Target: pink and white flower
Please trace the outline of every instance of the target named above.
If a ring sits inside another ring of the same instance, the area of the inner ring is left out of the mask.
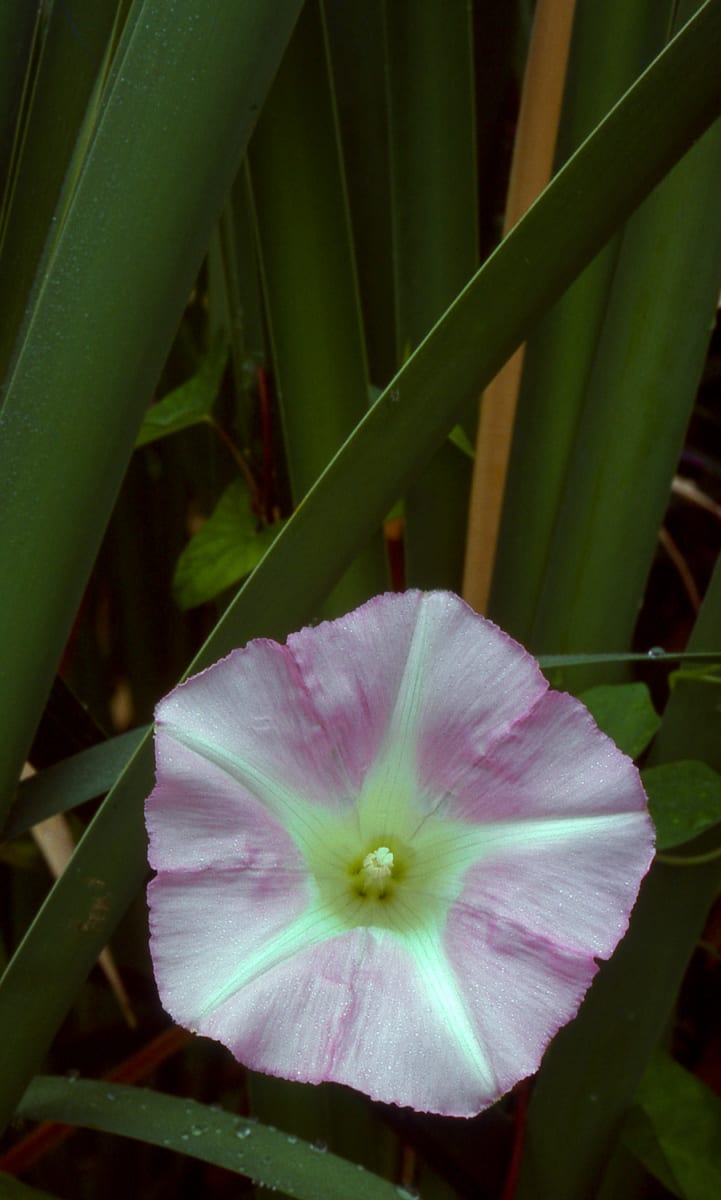
[[[598,967],[620,940],[653,851],[653,832],[637,770],[572,696],[551,692],[532,656],[449,592],[412,592],[379,596],[346,617],[292,634],[284,646],[265,639],[252,642],[175,689],[157,708],[157,783],[146,805],[151,864],[158,872],[149,889],[153,960],[162,1002],[176,1021],[224,1043],[243,1064],[260,1071],[302,1081],[338,1080],[384,1101],[449,1115],[475,1115],[536,1068],[550,1039],[575,1013]]]

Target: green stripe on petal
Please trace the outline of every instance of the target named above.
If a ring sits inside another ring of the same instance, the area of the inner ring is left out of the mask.
[[[442,869],[450,871],[462,870],[491,856],[498,850],[515,849],[522,850],[555,847],[562,842],[582,838],[587,845],[603,840],[608,834],[618,835],[627,829],[630,834],[635,830],[641,839],[648,832],[648,825],[643,814],[633,812],[620,814],[582,815],[566,818],[529,819],[510,822],[497,822],[481,825],[465,825],[438,820],[438,829],[427,821],[415,842],[423,847],[424,856],[428,845],[435,858],[443,864]]]
[[[429,605],[421,603],[416,608],[416,620],[394,709],[390,720],[386,746],[393,751],[387,755],[389,770],[395,762],[398,768],[403,764],[415,767],[418,731],[420,723],[421,707],[427,663],[427,651],[429,616]]]
[[[348,927],[342,920],[342,907],[337,910],[331,906],[312,903],[307,910],[283,931],[277,934],[253,954],[248,956],[232,977],[213,993],[203,1006],[198,1016],[199,1025],[236,993],[270,971],[302,952],[347,931]]]
[[[499,1095],[500,1091],[491,1063],[474,1030],[463,999],[455,984],[455,978],[443,949],[439,933],[426,930],[418,930],[403,936],[403,943],[411,955],[426,986],[429,1002],[437,1012],[439,1020],[457,1044],[464,1058],[482,1083],[482,1090],[491,1095]]]
[[[247,759],[241,760],[230,751],[198,737],[186,729],[166,723],[164,728],[168,736],[224,771],[262,804],[283,826],[302,849],[314,844],[327,833],[327,815],[313,806],[306,797],[288,787],[257,764]]]

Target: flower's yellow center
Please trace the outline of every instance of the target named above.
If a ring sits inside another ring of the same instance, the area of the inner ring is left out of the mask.
[[[414,776],[396,765],[391,754],[370,772],[353,804],[336,813],[323,809],[323,821],[302,826],[299,842],[318,892],[318,904],[348,930],[362,927],[407,933],[444,922],[450,904],[460,895],[464,873],[480,856],[476,845],[469,849],[469,826],[449,819],[439,804],[420,793]]]
[[[380,895],[385,893],[388,881],[393,872],[394,862],[393,852],[386,846],[380,846],[375,850],[365,855],[360,872],[363,890]]]

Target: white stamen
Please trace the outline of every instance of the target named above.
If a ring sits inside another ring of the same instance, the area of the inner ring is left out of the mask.
[[[374,851],[367,854],[363,861],[362,872],[365,883],[377,885],[384,882],[392,873],[394,865],[394,857],[392,852],[387,846],[382,846]]]

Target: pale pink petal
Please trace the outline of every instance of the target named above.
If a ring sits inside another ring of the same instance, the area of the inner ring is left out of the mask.
[[[506,736],[511,727],[534,708],[546,692],[548,685],[534,659],[516,642],[490,622],[480,617],[462,601],[449,593],[434,592],[427,594],[424,606],[425,623],[419,645],[413,686],[419,694],[415,705],[418,736],[417,749],[419,784],[427,792],[444,792],[447,780],[453,779],[454,764],[474,761],[488,753],[498,740]]]
[[[288,832],[261,802],[228,773],[201,755],[170,738],[161,727],[155,738],[157,784],[146,805],[146,823],[149,835],[149,862],[158,871],[196,871],[218,866],[272,871],[283,865],[305,870],[305,864]]]
[[[497,921],[491,912],[481,919],[478,913],[459,904],[451,910],[444,936],[444,946],[449,965],[463,997],[478,1040],[486,1049],[498,1083],[499,1095],[537,1069],[547,1045],[556,1032],[573,1017],[597,970],[591,955],[579,956]]]
[[[156,979],[164,1008],[181,1024],[195,1028],[203,1012],[238,972],[238,968],[265,946],[272,945],[308,907],[311,891],[306,872],[292,868],[267,870],[249,868],[244,870],[230,869],[185,873],[164,872],[152,881],[148,888],[151,936],[151,951]]]
[[[446,770],[447,789],[450,794],[444,810],[449,817],[483,823],[535,817],[632,812],[646,812],[646,798],[639,775],[631,760],[598,728],[585,707],[568,694],[549,692],[500,739],[484,759],[455,760]]]
[[[347,777],[356,793],[360,789],[366,772],[375,760],[385,740],[403,676],[423,596],[419,591],[378,596],[342,618],[304,629],[288,637],[288,647],[310,694],[319,720],[328,731],[342,760]]]
[[[560,823],[557,831],[551,822],[537,823],[524,844],[524,825],[489,827],[487,847],[480,860],[465,875],[459,904],[473,913],[482,924],[490,913],[493,919],[520,931],[521,940],[527,935],[544,939],[562,950],[608,958],[626,929],[630,912],[636,898],[638,886],[653,857],[653,837],[648,818],[639,812],[598,820],[589,818]],[[494,843],[495,828],[511,831]]]
[[[410,592],[378,596],[344,618],[295,633],[287,640],[322,723],[330,732],[351,783],[357,789],[386,744],[392,745],[394,755],[412,759],[421,789],[429,790],[446,779],[448,763],[474,761],[521,716],[528,712],[548,687],[534,660],[514,641],[449,592]]]
[[[318,716],[289,648],[261,639],[250,643],[173,690],[156,708],[156,722],[159,733],[193,747],[197,752],[226,764],[266,801],[270,785],[302,795],[317,804],[338,805],[349,798],[347,782],[327,730]]]
[[[361,1089],[375,1099],[451,1115],[474,1114],[500,1094],[493,1076],[484,1079],[468,1061],[424,975],[401,939],[385,931],[360,928],[300,953],[234,995],[198,1027],[200,1031],[225,1043],[240,1061],[257,1070],[304,1082],[336,1081]]]

